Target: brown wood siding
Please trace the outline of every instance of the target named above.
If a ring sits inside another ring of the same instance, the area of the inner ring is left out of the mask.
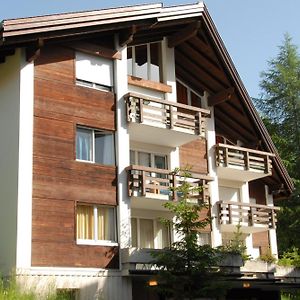
[[[267,231],[262,231],[264,232],[253,233],[252,235],[253,243],[253,247],[261,249],[260,250],[260,255],[265,254],[269,251],[270,247],[269,242],[269,232]]]
[[[191,171],[197,173],[202,173],[207,174],[208,172],[207,159],[207,152],[206,141],[203,139],[198,139],[198,140],[188,143],[180,147],[179,154],[180,152],[180,167],[183,168],[187,166],[191,166]]]
[[[77,202],[87,202],[92,204],[117,205],[116,177],[116,167],[80,162],[75,161],[75,141],[77,124],[102,129],[115,131],[115,102],[113,93],[100,91],[75,85],[74,50],[58,47],[47,47],[42,50],[40,57],[35,61],[35,84],[33,170],[32,253],[32,266],[89,267],[118,268],[118,248],[112,247],[80,245],[76,245],[75,214]]]

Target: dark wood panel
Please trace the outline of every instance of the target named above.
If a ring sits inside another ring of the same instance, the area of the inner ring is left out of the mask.
[[[32,266],[96,267],[105,268],[118,268],[118,249],[113,247],[77,245],[75,235],[75,209],[77,201],[86,203],[117,206],[116,167],[75,161],[75,152],[76,124],[102,129],[115,131],[115,101],[113,93],[75,86],[74,51],[70,49],[59,47],[45,47],[35,63],[35,86],[33,160],[33,199],[32,232]]]
[[[191,166],[191,171],[198,173],[203,173],[207,174],[208,170],[207,165],[207,156],[206,141],[202,139],[200,139],[186,144],[180,147],[180,165],[183,169],[186,165]]]
[[[265,205],[267,204],[266,201],[265,187],[264,183],[260,180],[256,180],[256,181],[249,182],[249,196],[256,199],[256,203]]]

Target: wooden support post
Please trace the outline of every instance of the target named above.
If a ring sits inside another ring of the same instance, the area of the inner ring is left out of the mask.
[[[145,171],[142,171],[141,178],[141,184],[142,196],[146,196],[146,189],[145,185],[146,185]]]
[[[173,189],[173,196],[172,194],[173,201],[177,201],[178,200],[177,197],[178,199],[177,195],[177,191],[175,189],[177,185],[177,182],[176,173],[172,173]]]
[[[169,111],[170,125],[170,129],[174,129],[174,117],[173,110],[173,106],[169,105]]]
[[[224,154],[223,152],[224,156],[224,163],[225,167],[228,167],[229,162],[228,159],[229,161],[228,152],[228,148],[224,147],[226,148],[223,148]]]
[[[198,112],[198,123],[199,121],[198,128],[198,135],[200,135],[201,137],[202,131],[202,116],[201,112]]]
[[[254,216],[253,207],[250,207],[249,214],[249,226],[254,226]]]
[[[140,123],[143,123],[143,99],[141,98],[139,98],[139,111]]]
[[[264,160],[265,172],[266,174],[270,174],[271,172],[269,160],[269,156],[267,155],[266,155]]]
[[[246,151],[244,152],[244,156],[245,170],[247,170],[247,172],[250,168],[249,153],[250,152]]]
[[[275,218],[275,214],[274,209],[271,209],[271,214],[270,212],[271,216],[271,228],[274,229],[276,228]]]
[[[228,212],[229,224],[232,224],[232,209],[231,204],[228,204]]]

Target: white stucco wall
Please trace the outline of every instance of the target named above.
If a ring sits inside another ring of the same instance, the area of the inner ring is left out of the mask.
[[[1,207],[0,212],[0,266],[1,272],[5,274],[11,271],[16,264],[16,247],[17,225],[17,210],[18,188],[18,164],[19,160],[18,156],[19,138],[19,114],[20,84],[20,72],[19,72],[21,57],[21,52],[17,51],[15,55],[7,57],[6,62],[0,65],[0,154],[0,203]]]

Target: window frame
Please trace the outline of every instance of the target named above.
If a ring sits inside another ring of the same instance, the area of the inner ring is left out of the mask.
[[[139,165],[138,160],[138,154],[141,153],[149,154],[150,156],[150,164],[151,164],[150,168],[154,168],[155,164],[155,156],[158,156],[165,157],[166,168],[162,170],[168,170],[170,164],[169,159],[170,161],[170,155],[165,153],[154,152],[146,151],[148,150],[138,149],[130,149],[130,153],[132,151],[134,155],[134,161],[133,165]],[[132,164],[131,161],[130,164]]]
[[[75,127],[75,160],[79,162],[89,163],[94,164],[106,166],[110,166],[115,167],[116,165],[116,156],[115,137],[115,133],[116,132],[103,129],[98,129],[81,125],[77,124]],[[95,145],[95,132],[99,132],[105,134],[112,135],[113,147],[113,160],[114,160],[113,164],[105,164],[97,162],[95,160],[96,155],[95,154],[96,150]],[[91,160],[86,160],[77,158],[77,129],[79,129],[90,130],[92,134],[91,156]]]
[[[76,230],[75,234],[76,242],[77,245],[86,245],[105,246],[118,246],[118,240],[117,219],[117,210],[115,206],[97,204],[83,203],[79,202],[76,204],[75,221],[75,226]],[[86,206],[93,207],[94,227],[93,229],[94,239],[78,239],[77,224],[77,217],[78,207],[80,206]],[[99,240],[95,238],[98,236],[98,220],[97,216],[98,212],[98,207],[109,208],[113,209],[114,225],[114,236],[115,240]]]
[[[163,58],[162,43],[161,41],[157,41],[155,42],[145,43],[131,46],[127,48],[131,48],[132,54],[131,60],[132,58],[131,68],[132,74],[129,74],[128,69],[127,70],[128,75],[131,76],[144,79],[144,80],[156,82],[163,83],[163,77],[164,72],[163,63]],[[147,78],[144,78],[137,76],[136,63],[136,47],[142,46],[146,46],[147,51],[146,55],[147,59]],[[158,44],[159,49],[160,53],[160,59],[161,61],[159,67],[158,65],[159,71],[159,81],[152,79],[153,78],[151,72],[151,44]],[[127,59],[128,61],[128,56]]]
[[[94,55],[80,51],[76,51],[75,54],[75,82],[77,86],[79,86],[107,92],[114,92],[114,60],[109,58],[97,55]],[[110,70],[110,74],[107,75],[109,75],[113,85],[109,85],[98,83],[91,81],[83,79],[79,79],[77,76],[77,68],[78,70],[77,61],[77,55],[80,55],[85,56],[88,60],[88,57],[92,58],[111,62]]]
[[[131,247],[134,247],[142,249],[164,249],[162,248],[158,248],[157,245],[158,245],[157,228],[158,228],[157,223],[160,222],[159,219],[155,218],[131,216],[130,221],[133,219],[136,219],[136,223],[137,241],[137,245],[135,246],[133,246],[132,234],[132,227],[131,228]],[[153,231],[154,236],[153,237],[153,242],[154,248],[141,248],[140,243],[141,243],[141,239],[140,222],[141,219],[146,220],[150,220],[152,221]],[[173,241],[172,234],[173,231],[171,227],[169,225],[168,227],[168,239],[169,245],[170,247]],[[131,226],[132,226],[132,222],[131,221]]]

